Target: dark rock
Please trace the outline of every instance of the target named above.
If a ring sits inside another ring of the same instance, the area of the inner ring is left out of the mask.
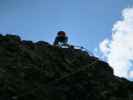
[[[27,40],[23,40],[22,43],[22,45],[34,45],[32,41]]]
[[[0,39],[0,44],[3,45],[16,45],[20,44],[21,40],[19,36],[15,35],[12,35],[8,34],[6,36],[2,36],[1,34]]]
[[[31,41],[27,40],[23,40],[22,43],[22,45],[28,48],[33,49],[34,49],[34,43]]]
[[[39,41],[35,43],[36,45],[43,46],[49,46],[51,45],[47,42],[41,41]]]
[[[0,99],[3,100],[133,100],[133,83],[123,78],[120,78],[113,75],[113,70],[106,62],[100,61],[97,57],[91,56],[86,52],[79,49],[69,48],[60,48],[52,46],[49,43],[41,41],[34,43],[31,41],[23,41],[17,37],[8,35],[4,36],[0,35]]]

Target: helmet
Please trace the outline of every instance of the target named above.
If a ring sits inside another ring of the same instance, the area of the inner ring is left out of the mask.
[[[57,36],[65,36],[67,34],[63,31],[59,31],[57,34],[59,35]]]

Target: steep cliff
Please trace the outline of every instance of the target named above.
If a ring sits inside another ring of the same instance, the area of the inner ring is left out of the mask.
[[[34,43],[31,41],[25,41],[20,39],[20,37],[12,35],[8,35],[4,36],[0,35],[0,100],[133,100],[133,83],[123,78],[120,78],[113,75],[113,69],[105,62],[99,60],[98,58],[91,56],[86,52],[79,49],[69,48],[60,48],[52,46],[49,43],[41,41]]]

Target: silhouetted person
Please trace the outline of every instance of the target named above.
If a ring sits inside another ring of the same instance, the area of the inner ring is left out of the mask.
[[[65,32],[63,31],[59,31],[57,34],[56,39],[55,37],[54,45],[57,46],[68,46],[67,41],[68,43],[68,37],[67,37]]]

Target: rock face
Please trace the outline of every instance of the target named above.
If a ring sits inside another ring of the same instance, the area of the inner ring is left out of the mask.
[[[101,61],[97,58],[90,56],[87,52],[72,48],[60,48],[52,46],[49,43],[41,41],[34,43],[31,41],[24,41],[20,39],[20,37],[12,35],[8,35],[4,36],[0,35],[0,100],[133,100],[133,83],[123,78],[120,78],[113,75],[113,69],[105,62]]]

